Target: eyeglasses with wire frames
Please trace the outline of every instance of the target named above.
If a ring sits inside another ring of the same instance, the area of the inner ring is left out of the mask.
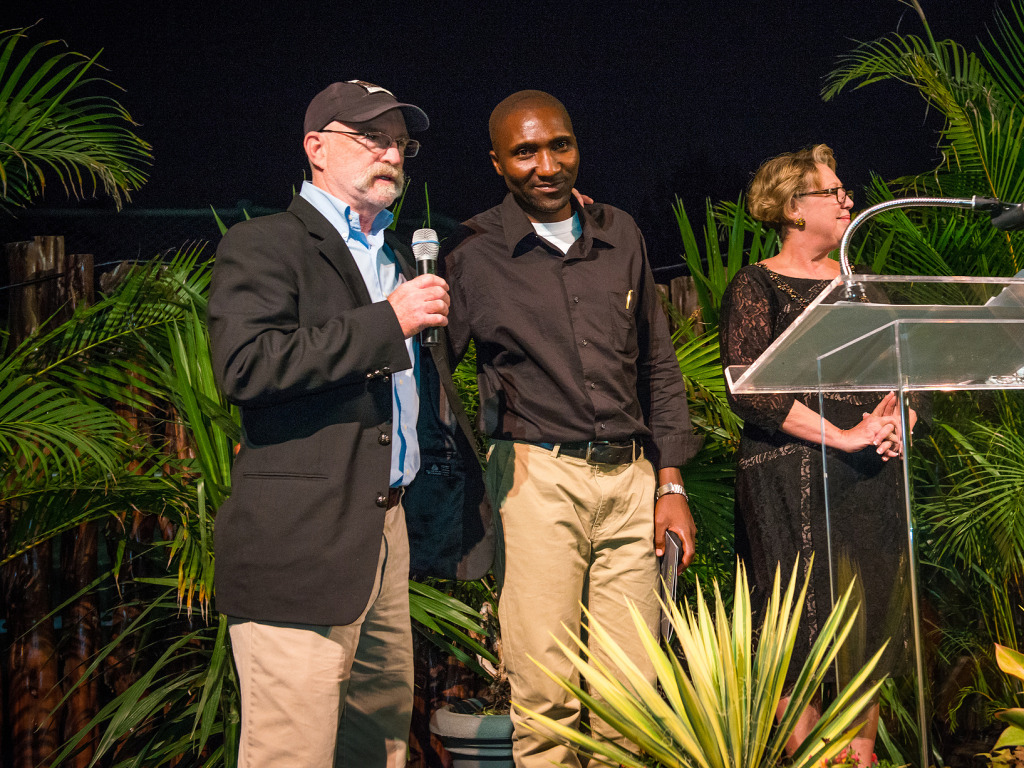
[[[396,139],[385,133],[378,131],[346,131],[324,128],[317,132],[341,134],[357,137],[356,140],[363,139],[362,143],[370,150],[382,154],[392,147],[397,145],[400,154],[405,158],[417,156],[420,146],[420,142],[414,139],[402,138]]]
[[[843,204],[847,198],[853,199],[853,194],[852,190],[848,190],[842,186],[832,187],[832,188],[795,193],[793,197],[815,196],[834,195],[839,205]]]

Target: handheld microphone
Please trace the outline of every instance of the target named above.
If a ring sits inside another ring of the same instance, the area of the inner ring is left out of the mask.
[[[439,249],[439,242],[436,232],[432,229],[423,228],[415,231],[412,240],[412,248],[417,267],[417,275],[432,274],[437,275],[437,264]],[[440,329],[436,327],[431,327],[420,332],[420,345],[425,346],[437,346],[440,342]]]

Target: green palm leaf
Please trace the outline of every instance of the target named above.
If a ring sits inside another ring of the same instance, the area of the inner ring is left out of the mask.
[[[1024,46],[1024,12],[1015,4],[1011,15],[998,13],[999,37],[993,36],[991,48],[983,48],[981,57],[951,40],[937,41],[910,35],[896,35],[860,45],[851,54],[841,57],[839,66],[830,74],[822,94],[827,101],[848,87],[858,88],[881,81],[895,80],[915,88],[926,104],[945,118],[938,144],[943,160],[933,172],[898,179],[893,184],[904,194],[968,197],[975,194],[1016,201],[1024,194],[1024,112],[1020,86]],[[930,211],[905,217],[915,223],[931,226],[954,223],[959,226],[944,233],[947,238],[958,236],[971,258],[955,259],[951,271],[921,270],[921,274],[1010,275],[1020,270],[1019,248],[1023,241],[1019,235],[993,233],[984,220],[970,214]],[[945,245],[932,239],[936,245],[937,259]],[[900,229],[906,231],[905,221],[893,216]]]
[[[69,195],[82,196],[101,190],[113,198],[117,206],[146,180],[142,167],[150,158],[149,146],[129,129],[134,124],[126,110],[114,99],[94,92],[97,87],[111,87],[109,81],[85,76],[97,65],[98,54],[88,57],[68,51],[48,55],[57,41],[39,42],[18,55],[29,28],[10,31],[0,37],[0,205],[22,206],[43,194],[48,178],[55,178]]]
[[[78,399],[72,391],[60,386],[34,380],[29,375],[12,375],[11,366],[0,366],[0,462],[13,482],[5,485],[4,496],[27,484],[41,482],[54,475],[80,478],[88,462],[94,462],[108,472],[114,472],[120,454],[128,447],[120,437],[126,432],[123,421],[102,404]]]
[[[948,469],[942,495],[921,500],[919,513],[936,534],[935,549],[966,565],[984,562],[995,579],[1002,581],[1018,579],[1024,576],[1024,439],[1020,430],[1024,425],[1017,410],[1006,409],[999,424],[978,423],[965,433],[948,423],[939,426],[948,439],[942,443]]]

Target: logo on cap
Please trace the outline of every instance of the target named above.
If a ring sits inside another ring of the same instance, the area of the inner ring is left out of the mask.
[[[380,92],[386,93],[393,98],[395,98],[394,94],[388,90],[384,88],[368,82],[359,80],[351,80],[345,82],[362,87],[367,93],[369,95]]]

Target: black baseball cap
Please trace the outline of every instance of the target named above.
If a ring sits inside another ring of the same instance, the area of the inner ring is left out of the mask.
[[[395,96],[385,88],[360,80],[333,83],[316,95],[307,108],[304,121],[304,133],[321,130],[334,120],[347,123],[368,121],[392,109],[401,109],[409,131],[422,131],[428,128],[429,120],[424,111],[414,105],[398,102]]]

